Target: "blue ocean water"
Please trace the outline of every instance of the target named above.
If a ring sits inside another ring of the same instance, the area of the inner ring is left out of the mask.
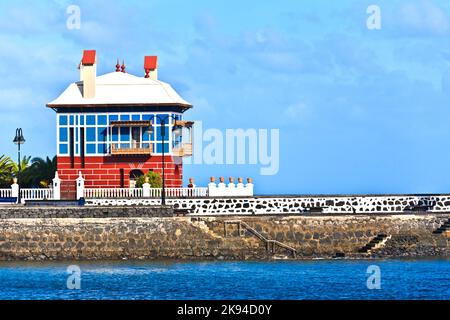
[[[233,262],[134,262],[127,261],[99,262],[18,263],[0,263],[0,299],[450,299],[450,259],[434,259],[428,260],[335,260],[252,262],[245,261]],[[80,268],[80,289],[68,289],[67,280],[70,275],[67,271],[68,266],[74,264]],[[366,272],[371,265],[378,266],[380,271],[380,289],[368,289],[367,281],[370,274]]]

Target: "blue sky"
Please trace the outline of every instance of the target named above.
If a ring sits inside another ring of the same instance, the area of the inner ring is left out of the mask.
[[[450,191],[450,3],[446,1],[416,0],[322,1],[74,1],[0,1],[0,153],[15,156],[16,150],[11,141],[16,127],[22,127],[27,141],[24,147],[25,154],[36,156],[55,155],[55,114],[44,105],[59,95],[69,83],[79,79],[77,67],[83,49],[97,49],[99,74],[113,71],[117,57],[125,59],[128,72],[141,76],[143,55],[155,54],[159,56],[159,78],[171,84],[194,108],[185,117],[203,121],[203,128],[280,129],[280,166],[278,174],[271,176],[259,175],[259,165],[190,165],[185,167],[185,177],[194,176],[198,185],[206,185],[209,175],[254,177],[256,193],[444,193]],[[66,29],[66,9],[71,3],[81,7],[81,30]],[[381,8],[382,30],[367,30],[367,7],[372,4]]]

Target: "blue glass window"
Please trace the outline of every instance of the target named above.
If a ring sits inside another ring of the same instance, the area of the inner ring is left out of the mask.
[[[94,144],[87,144],[86,147],[86,153],[89,154],[95,154],[96,152],[96,145]]]
[[[151,130],[144,127],[142,131],[142,140],[145,141],[152,141],[154,139],[154,135],[153,131],[149,131]]]
[[[156,138],[158,141],[162,141],[163,137],[162,136],[162,127],[156,127]],[[168,141],[169,139],[169,126],[165,126],[164,125],[165,129],[164,141]]]
[[[87,128],[86,131],[86,141],[90,142],[94,142],[96,141],[95,134],[95,128]]]
[[[59,154],[67,154],[68,152],[68,145],[66,144],[59,144]]]
[[[74,123],[74,116],[70,116],[70,125],[73,125]]]
[[[161,123],[161,120],[165,120],[163,121],[167,124],[169,121],[169,115],[167,114],[158,114],[156,117],[156,123],[159,124]]]
[[[87,125],[95,125],[95,115],[90,115],[86,116],[86,119]]]
[[[98,141],[101,142],[103,141],[104,143],[107,139],[106,138],[107,134],[107,130],[106,127],[99,127],[98,130]]]
[[[146,121],[153,120],[154,116],[153,118],[153,115],[148,114],[144,114],[143,116],[142,114],[142,120]]]
[[[75,147],[75,153],[78,154],[79,150],[78,152],[79,148],[78,144],[76,144]]]
[[[65,142],[69,141],[68,140],[68,129],[66,128],[60,128],[59,131],[59,137],[60,141]]]
[[[80,115],[79,118],[80,116],[80,125],[84,125],[84,115]]]
[[[77,126],[75,129],[75,141],[78,142],[79,138],[79,136],[78,131],[79,131]]]
[[[128,142],[130,139],[130,128],[126,127],[121,127],[120,130],[120,141],[123,141]]]
[[[120,120],[123,121],[128,121],[130,119],[129,115],[120,115]]]
[[[112,121],[117,121],[118,119],[118,115],[110,115],[109,118],[110,123]]]
[[[98,153],[102,154],[105,153],[106,153],[106,144],[99,144],[98,147]]]
[[[118,134],[118,129],[117,127],[113,127],[112,130],[112,141],[116,141],[120,140],[118,138],[119,135]]]
[[[135,121],[139,121],[140,119],[140,115],[132,115],[132,120]]]
[[[162,146],[163,144],[161,143],[157,143],[157,148],[156,152],[158,153],[162,153]],[[168,153],[169,149],[169,145],[168,143],[164,143],[164,151],[166,153]]]
[[[99,115],[98,118],[98,125],[106,125],[107,123],[107,116],[105,115]]]
[[[59,124],[62,125],[67,125],[67,117],[66,115],[62,115],[60,116],[59,117]]]

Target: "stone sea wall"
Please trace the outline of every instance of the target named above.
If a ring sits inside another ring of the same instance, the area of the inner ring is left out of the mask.
[[[389,215],[379,216],[357,215],[335,216],[271,216],[229,217],[131,217],[99,218],[9,218],[0,220],[0,260],[25,260],[148,259],[254,259],[293,258],[292,252],[287,248],[295,248],[297,259],[326,258],[337,256],[360,257],[359,250],[380,233],[392,236],[383,247],[370,255],[375,256],[415,256],[450,255],[448,233],[437,235],[432,232],[450,218],[450,214],[428,214],[426,215]],[[272,250],[266,240],[275,240],[283,246],[275,245]],[[258,238],[253,231],[262,236]]]
[[[328,214],[366,214],[389,213],[399,213],[420,208],[427,208],[429,212],[450,212],[450,195],[351,195],[347,196],[266,196],[244,197],[215,197],[166,199],[166,204],[172,206],[177,210],[184,210],[191,214],[200,215],[234,215],[285,214],[297,214],[306,213],[320,209],[321,213]],[[86,199],[86,206],[146,206],[159,205],[161,200],[153,198],[144,198],[140,199]]]

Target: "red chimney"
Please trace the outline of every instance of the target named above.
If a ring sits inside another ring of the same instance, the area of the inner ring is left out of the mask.
[[[157,80],[157,56],[145,56],[144,58],[144,62],[145,78],[150,78],[154,80]]]

